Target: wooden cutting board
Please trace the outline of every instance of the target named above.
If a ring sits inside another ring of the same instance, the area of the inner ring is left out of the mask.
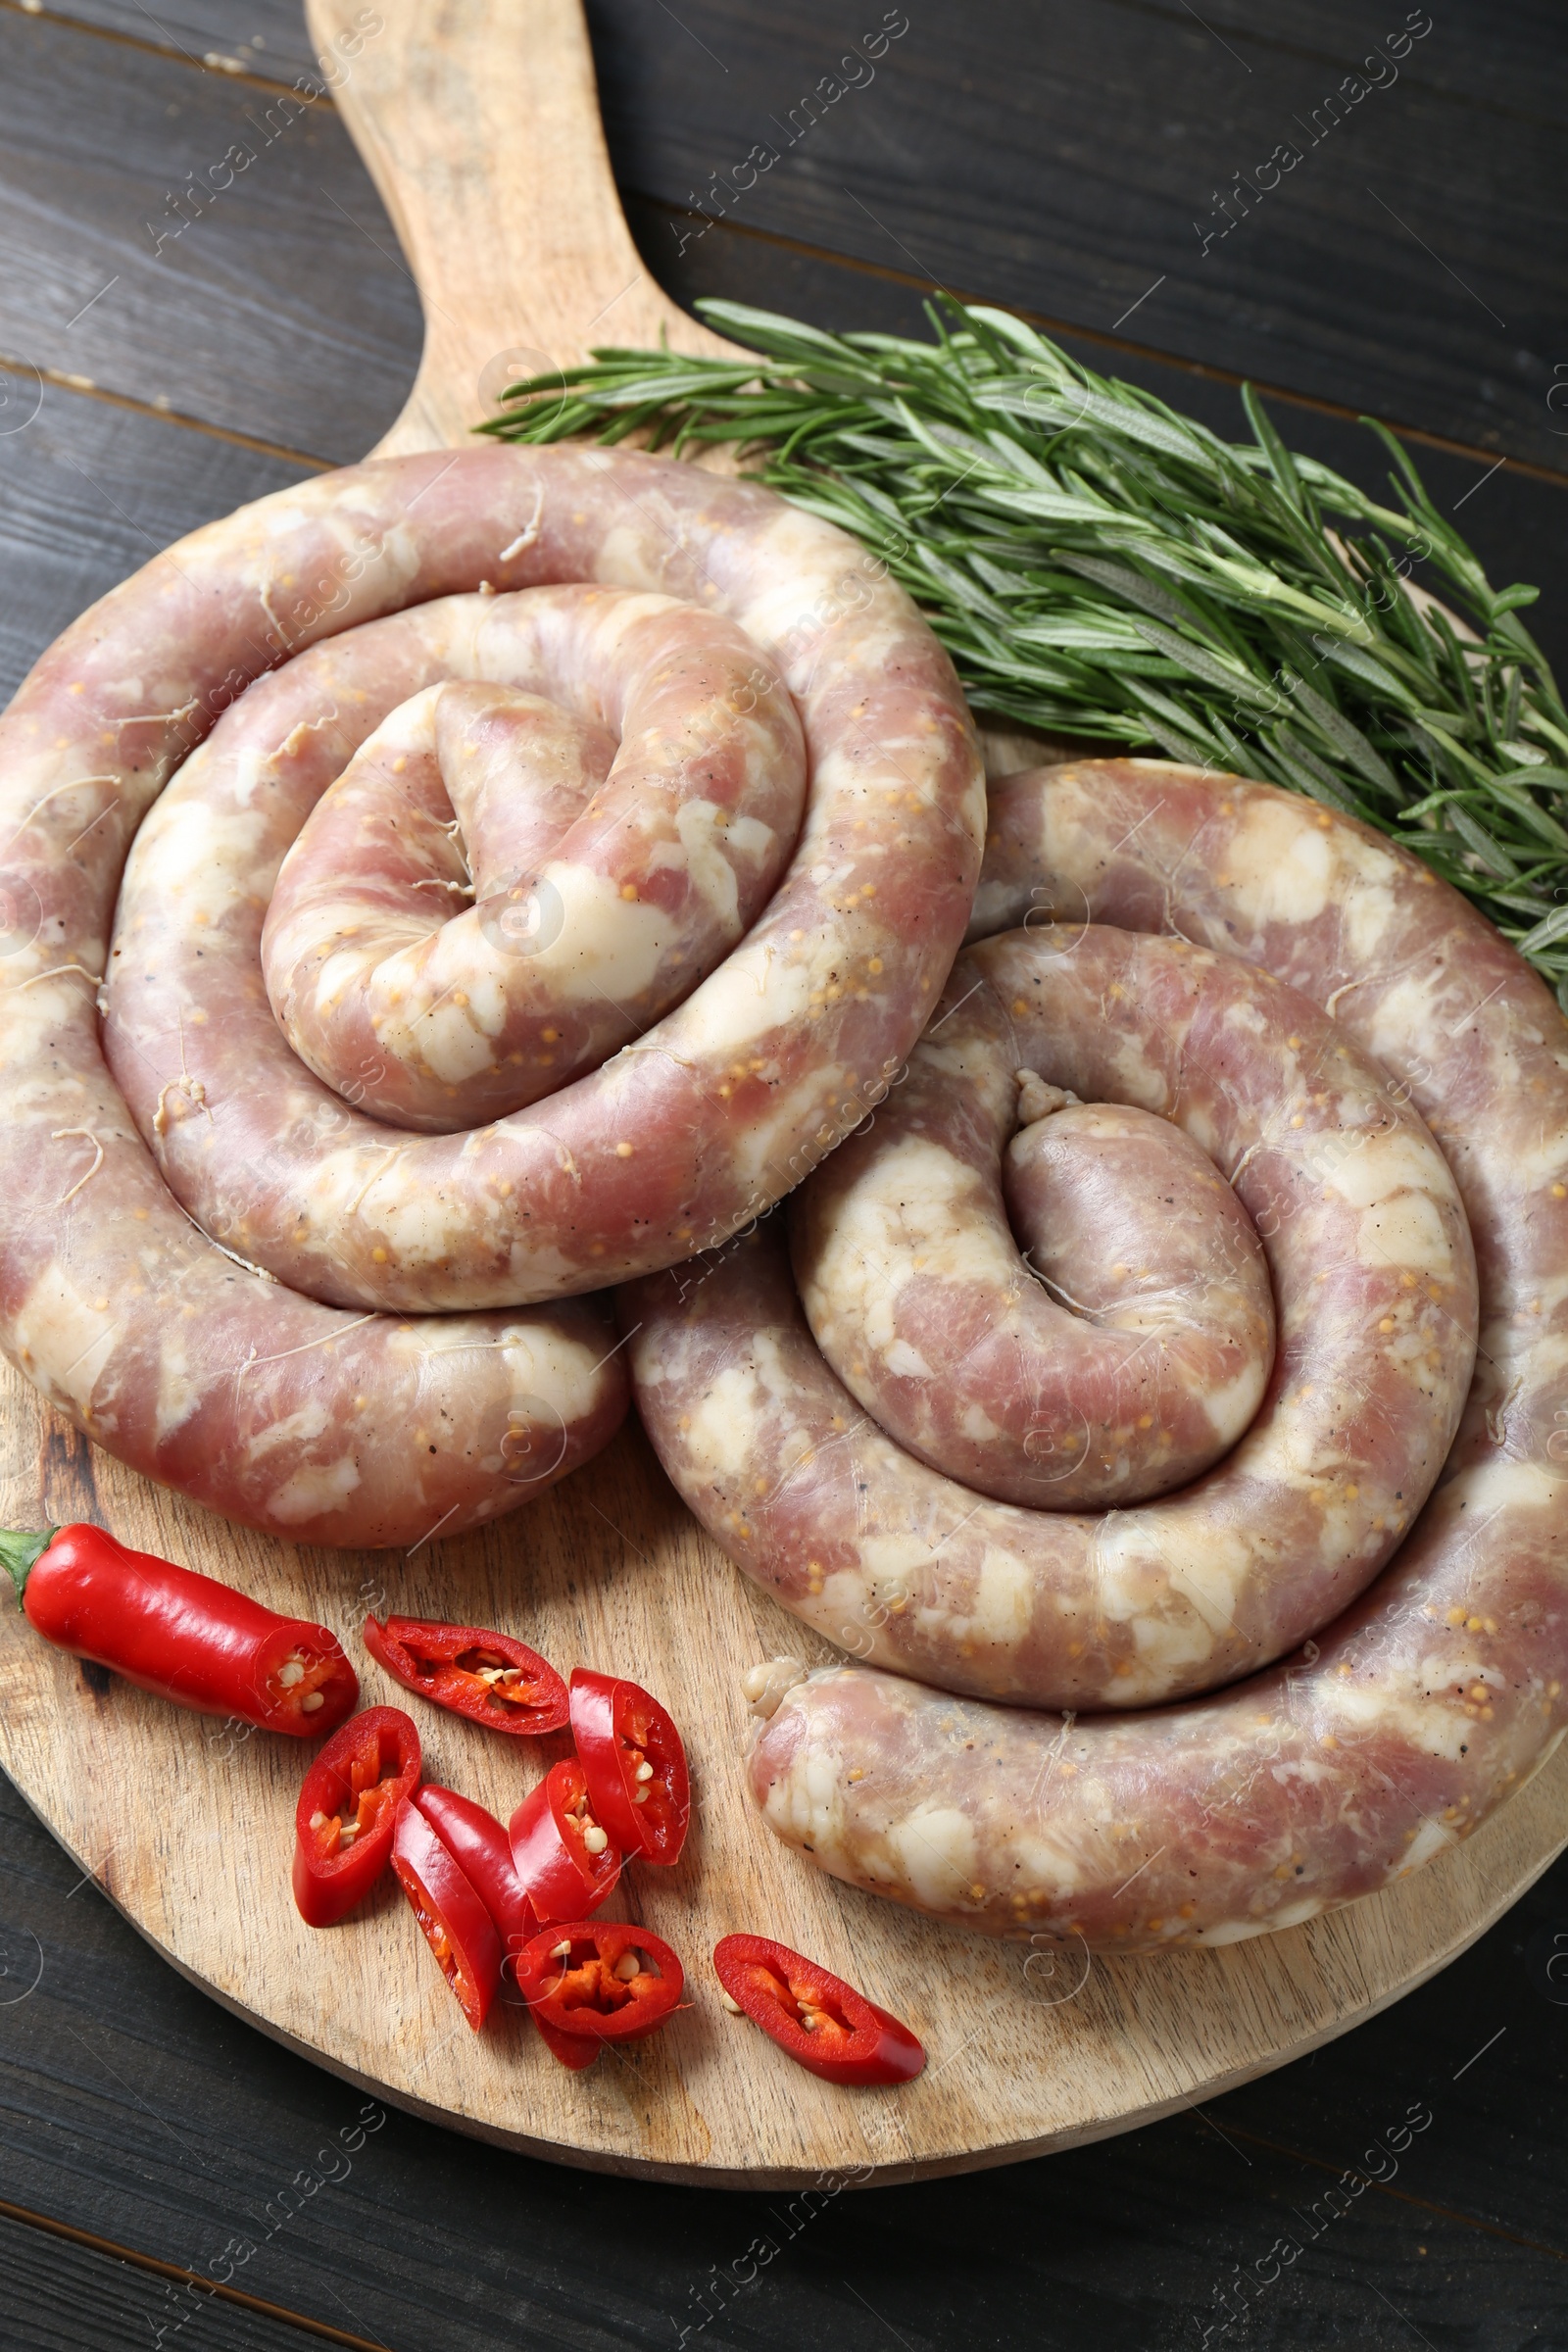
[[[15,1612],[0,1609],[0,1763],[83,1869],[180,1972],[270,2034],[399,2105],[517,2148],[592,2167],[739,2187],[892,2180],[1004,2162],[1123,2130],[1236,2084],[1330,2039],[1432,1975],[1486,1929],[1568,1842],[1568,1748],[1466,1845],[1376,1898],[1286,1934],[1228,1948],[1116,1962],[965,1936],[839,1886],[772,1840],[745,1802],[737,1757],[746,1728],[741,1673],[775,1652],[829,1653],[729,1566],[674,1498],[636,1425],[567,1485],[484,1533],[400,1554],[299,1550],[229,1526],[101,1454],[0,1367],[0,1525],[98,1519],[130,1544],[182,1560],[337,1630],[355,1655],[365,1611],[388,1607],[512,1629],[566,1669],[579,1660],[630,1671],[665,1697],[689,1736],[697,1802],[693,1835],[674,1872],[633,1872],[609,1907],[662,1934],[688,1961],[690,2005],[662,2034],[575,2077],[557,2067],[522,2012],[501,2011],[481,2037],[469,2034],[390,1881],[366,1914],[322,1935],[302,1926],[289,1895],[292,1809],[304,1759],[297,1745],[178,1712],[43,1646]],[[724,349],[663,299],[632,248],[609,174],[578,0],[377,0],[384,29],[353,52],[356,0],[312,0],[312,28],[421,287],[429,326],[421,370],[384,452],[459,444],[510,368],[568,365],[596,340]],[[899,2091],[836,2092],[802,2073],[720,2005],[707,1958],[719,1935],[741,1927],[780,1935],[899,2009],[928,2045],[926,2075]],[[429,1776],[464,1788],[505,1815],[564,1745],[541,1741],[520,1761],[511,1743],[416,1702]],[[367,1700],[401,1695],[366,1657]]]

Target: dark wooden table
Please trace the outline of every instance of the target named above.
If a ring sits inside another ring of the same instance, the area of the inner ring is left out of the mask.
[[[862,2196],[733,2197],[602,2180],[507,2156],[379,2108],[225,2015],[159,1962],[0,1783],[0,2345],[282,2350],[308,2337],[408,2352],[704,2348],[1279,2347],[1568,2352],[1568,1861],[1453,1969],[1382,2019],[1283,2074],[1133,2136],[1013,2170]],[[1371,481],[1382,469],[1359,414],[1395,424],[1497,578],[1541,583],[1540,635],[1568,656],[1568,319],[1562,312],[1568,31],[1548,1],[1396,3],[1177,0],[908,0],[908,7],[595,0],[593,25],[612,158],[649,267],[678,299],[721,292],[841,326],[913,327],[932,285],[1020,308],[1087,358],[1239,434],[1238,379],[1269,387],[1288,439]],[[365,451],[399,409],[419,348],[419,312],[394,238],[314,68],[294,0],[0,0],[0,675],[7,693],[59,627],[156,548],[213,514]],[[220,195],[209,172],[240,141],[258,163]],[[875,65],[851,44],[901,25]],[[755,147],[776,158],[740,191]]]

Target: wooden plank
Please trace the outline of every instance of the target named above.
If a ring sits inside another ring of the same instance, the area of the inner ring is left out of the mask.
[[[335,112],[30,16],[0,12],[0,246],[5,256],[0,353],[232,429],[336,462],[360,456],[395,414],[416,368],[422,335],[418,301],[389,226]],[[176,193],[207,180],[206,209],[181,227]],[[244,153],[255,158],[224,189],[213,186]]]
[[[1505,1921],[1449,1973],[1333,2049],[1203,2109],[1119,2140],[1002,2173],[808,2202],[596,2181],[467,2141],[396,2112],[270,2237],[267,2204],[357,2117],[363,2100],[206,2001],[168,1971],[0,1784],[0,1995],[29,1982],[33,1934],[46,1963],[35,1991],[0,2006],[0,2166],[9,2199],[210,2277],[236,2234],[257,2247],[234,2277],[251,2294],[408,2352],[491,2352],[492,2347],[666,2348],[721,2303],[735,2308],[689,2343],[886,2352],[890,2327],[912,2347],[981,2341],[1001,2352],[1070,2343],[1178,2350],[1222,2317],[1226,2297],[1287,2230],[1301,2248],[1227,2340],[1287,2352],[1351,2337],[1377,2352],[1415,2340],[1367,2284],[1373,2279],[1435,2345],[1528,2342],[1532,2323],[1549,2332],[1562,2302],[1562,2014],[1522,1983],[1517,1927]],[[1364,2182],[1368,2146],[1423,2100],[1433,2111],[1391,2181],[1320,2201],[1348,2169]],[[1568,1861],[1528,1899],[1527,1915],[1568,1925]],[[1509,2032],[1456,2085],[1448,2080],[1499,2022]],[[778,2249],[747,2285],[747,2251],[759,2237]],[[207,2345],[205,2308],[180,2347]],[[1515,2335],[1484,2333],[1503,2312]]]
[[[1171,219],[1197,253],[1189,216],[1212,212],[1209,188],[1180,182],[1172,156],[1191,144],[1182,110],[1204,125],[1198,179],[1230,155],[1222,130],[1245,161],[1248,126],[1272,122],[1289,96],[1310,108],[1322,95],[1314,81],[1304,100],[1280,77],[1306,74],[1321,49],[1324,73],[1349,28],[1339,10],[1304,52],[1262,44],[1256,69],[1246,75],[1188,20],[1167,7],[1131,15],[1102,1],[1074,19],[1067,68],[1054,42],[1043,83],[1038,26],[976,32],[972,17],[921,19],[938,74],[919,67],[914,31],[887,53],[876,88],[855,93],[743,201],[737,217],[904,267],[914,253],[926,267],[996,298],[1029,303],[1087,326],[1105,327],[1158,271],[1121,283],[1115,254],[1167,253]],[[1552,381],[1550,327],[1534,293],[1521,304],[1522,329],[1497,289],[1492,306],[1513,322],[1501,343],[1490,318],[1429,258],[1372,207],[1344,160],[1363,124],[1353,117],[1338,148],[1324,140],[1274,200],[1195,267],[1190,257],[1128,324],[1151,342],[1409,420],[1415,418],[1458,437],[1562,464],[1563,451],[1544,402]],[[713,46],[727,37],[738,63],[726,75],[646,0],[605,22],[599,62],[619,175],[679,203],[760,137],[784,143],[767,119],[800,100],[838,34],[822,8],[793,11],[764,34],[710,3]],[[1464,233],[1518,257],[1497,264],[1526,286],[1551,282],[1536,187],[1542,96],[1533,120],[1456,124],[1470,54],[1460,27],[1444,53],[1435,34],[1407,60],[1401,88],[1367,101],[1390,115],[1413,109],[1393,144],[1380,133],[1379,156],[1406,191],[1427,184],[1407,168],[1402,141],[1446,157],[1458,143],[1470,156],[1466,181],[1479,192]],[[65,322],[130,258],[145,271],[153,239],[120,203],[91,200],[103,166],[99,83],[159,73],[161,60],[125,65],[122,52],[94,71],[89,60],[62,77],[70,106],[91,124],[93,172],[74,172],[59,212],[74,242],[71,263],[42,304],[52,348],[23,345],[24,355],[91,373],[147,397],[167,388],[168,361],[161,350],[127,372],[119,304],[152,287],[133,270],[65,338]],[[136,182],[140,214],[160,221],[172,186],[220,161],[248,106],[263,123],[278,101],[218,77],[202,100],[167,96],[148,122],[115,120],[115,143]],[[351,299],[408,300],[383,224],[353,202],[335,175],[344,162],[340,143],[318,121],[314,134],[331,148],[321,181],[387,249],[379,254],[319,201],[324,236],[316,240],[315,276],[330,284],[335,265]],[[1099,190],[1091,220],[1074,215],[1097,179],[1074,160],[1070,133],[1091,100],[1088,86],[1124,57],[1128,24],[1157,46],[1142,57],[1136,84],[1119,77],[1118,184]],[[264,182],[240,182],[160,257],[166,267],[188,247],[222,243],[232,217]],[[1066,220],[1082,267],[1061,280],[1056,248],[1011,226],[998,248],[996,221]],[[1346,280],[1339,261],[1349,240],[1366,252],[1368,214],[1382,224],[1370,244],[1379,277]],[[244,429],[277,431],[278,363],[262,356],[256,386],[272,405],[263,426],[252,417]],[[288,177],[301,138],[287,131],[259,159],[268,179]],[[117,15],[184,43],[178,20],[141,18],[131,0],[105,0],[108,21]],[[992,41],[1007,62],[1008,92],[992,92],[965,65],[981,65]],[[1247,99],[1242,114],[1205,85],[1218,61]],[[225,14],[187,27],[194,37],[232,39],[240,20]],[[9,17],[0,29],[14,47],[50,28]],[[309,329],[289,398],[311,391]],[[975,111],[995,99],[1004,112],[996,132],[979,130]],[[18,64],[8,76],[20,99],[37,84]],[[894,217],[882,200],[903,190],[915,210]],[[39,176],[26,202],[30,236],[37,238]],[[310,441],[334,456],[350,453],[328,430]],[[1519,37],[1511,50],[1522,84],[1530,49]],[[1463,274],[1466,262],[1429,234],[1426,240]],[[1394,206],[1420,235],[1423,223],[1396,193]],[[200,368],[187,371],[187,406],[202,389]],[[373,365],[361,380],[370,404],[379,390]],[[240,336],[235,353],[247,373],[255,357]],[[915,182],[925,176],[939,192],[933,207]],[[411,355],[416,331],[410,310],[403,322]],[[93,321],[109,301],[108,336]],[[276,194],[285,215],[298,186]],[[858,194],[892,234],[858,208]],[[637,92],[652,83],[652,104],[639,107]],[[1446,163],[1437,173],[1446,202],[1449,178]],[[703,39],[701,11],[684,19]],[[181,123],[170,156],[169,122]],[[1431,377],[1429,407],[1416,397]],[[1108,309],[1102,287],[1119,289]]]
[[[155,47],[221,72],[241,70],[253,77],[290,86],[303,74],[320,85],[321,77],[297,0],[152,0],[144,7],[139,0],[67,0],[65,5],[50,4],[41,12],[60,22],[115,33],[141,45]]]
[[[805,102],[847,51],[840,14],[819,0],[782,24],[734,0],[695,0],[675,18],[653,0],[590,11],[612,156],[621,183],[676,204],[710,203],[744,222],[915,271],[1088,329],[1116,331],[1173,357],[1199,359],[1491,449],[1560,464],[1559,418],[1544,407],[1560,343],[1555,288],[1568,206],[1549,119],[1479,112],[1464,95],[1405,78],[1366,97],[1332,130],[1326,107],[1345,68],[1258,46],[1240,69],[1190,17],[1101,1],[1041,11],[1018,0],[938,19],[915,10],[906,32],[836,101]],[[1289,140],[1302,156],[1271,194],[1241,197],[1230,231],[1215,196]],[[780,157],[748,187],[724,192],[756,145]],[[1423,62],[1446,36],[1442,24],[1423,42]]]
[[[0,705],[8,699],[34,659],[71,619],[170,540],[245,502],[304,477],[309,469],[236,445],[224,439],[109,404],[22,372],[5,379],[15,415],[33,412],[24,426],[0,440],[4,494],[0,501]]]
[[[868,330],[927,336],[920,287],[723,222],[678,248],[687,218],[672,208],[633,197],[627,204],[627,218],[649,269],[685,309],[703,295],[749,302],[839,331]],[[1411,451],[1441,511],[1453,514],[1497,585],[1519,579],[1540,586],[1543,600],[1524,616],[1562,679],[1568,675],[1568,478],[1546,482],[1508,464],[1463,457],[1416,438]],[[1059,338],[1064,348],[1099,372],[1136,382],[1229,439],[1250,438],[1236,387],[1194,364],[1170,363],[1068,334]],[[1389,466],[1378,444],[1360,423],[1301,402],[1279,400],[1272,412],[1287,442],[1368,488],[1383,493]]]
[[[76,2352],[89,2341],[95,2352],[143,2352],[180,2340],[193,2352],[296,2352],[328,2338],[220,2298],[197,2282],[163,2278],[146,2269],[0,2214],[0,2277],[5,2282],[7,2331],[12,2342],[28,2346],[28,2352]]]
[[[1559,119],[1568,96],[1568,58],[1561,41],[1561,16],[1550,0],[1529,0],[1500,12],[1486,0],[1459,0],[1443,8],[1440,40],[1426,41],[1400,61],[1400,70],[1414,84],[1462,98],[1471,109],[1502,109],[1538,121]],[[1208,7],[1200,12],[1201,27],[1211,41],[1245,63],[1257,49],[1292,52],[1344,73],[1386,42],[1411,12],[1404,6],[1370,13],[1358,0],[1272,0],[1263,23],[1235,5]],[[1128,18],[1156,14],[1189,30],[1196,19],[1180,0],[1120,0]]]
[[[1440,37],[1408,52],[1398,69],[1412,86],[1459,97],[1469,108],[1504,111],[1539,122],[1560,120],[1568,101],[1568,62],[1560,38],[1560,17],[1548,0],[1499,11],[1483,0],[1461,0],[1443,9]],[[317,58],[294,0],[48,0],[47,15],[96,28],[283,83],[317,71]],[[1239,74],[1260,53],[1321,66],[1332,79],[1352,68],[1404,21],[1407,10],[1397,5],[1371,19],[1358,0],[1277,0],[1262,24],[1236,8],[1210,7],[1201,12],[1201,27],[1218,59],[1228,55]],[[824,42],[829,49],[847,30],[840,12],[792,2],[767,12],[774,29],[808,72]],[[1158,17],[1184,33],[1193,31],[1196,18],[1177,0],[1098,0],[1118,10],[1124,41],[1137,44],[1143,20]],[[927,38],[941,46],[960,39],[970,11],[957,0],[928,0],[919,15]],[[1029,27],[1042,45],[1054,40],[1063,11],[1030,11]],[[629,10],[621,3],[603,19],[608,39],[623,38]],[[741,11],[739,32],[744,44],[756,13]],[[1153,108],[1158,91],[1138,92]],[[872,8],[866,24],[875,25],[881,11]]]

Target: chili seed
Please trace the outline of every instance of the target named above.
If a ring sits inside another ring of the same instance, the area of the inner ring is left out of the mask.
[[[324,1694],[318,1690],[312,1690],[305,1695],[301,1702],[302,1712],[313,1713],[319,1710],[324,1704]]]
[[[597,1856],[607,1849],[609,1842],[608,1833],[597,1824],[590,1824],[583,1829],[583,1842],[588,1852]]]
[[[277,1680],[280,1687],[284,1689],[291,1689],[303,1680],[305,1670],[303,1660],[296,1654],[287,1659],[278,1671]]]

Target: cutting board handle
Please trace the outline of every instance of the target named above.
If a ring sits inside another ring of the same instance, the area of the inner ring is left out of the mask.
[[[417,376],[402,414],[372,454],[388,455],[456,444],[493,408],[500,384],[533,354],[536,368],[574,366],[594,343],[670,343],[693,352],[727,349],[666,299],[646,270],[621,214],[601,126],[592,57],[579,0],[307,0],[307,22],[325,78],[386,207],[424,305],[425,342]]]

